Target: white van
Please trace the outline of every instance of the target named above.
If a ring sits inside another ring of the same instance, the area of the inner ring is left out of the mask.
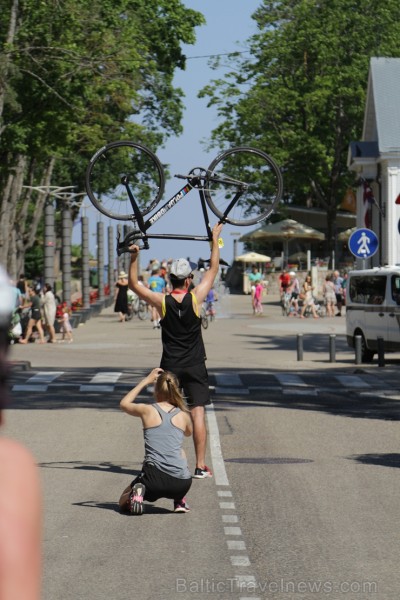
[[[400,351],[400,266],[386,266],[366,270],[350,271],[346,286],[346,332],[348,345],[355,348],[355,336],[361,335],[362,362],[370,362],[377,351],[377,337],[383,337],[385,352],[392,351]]]

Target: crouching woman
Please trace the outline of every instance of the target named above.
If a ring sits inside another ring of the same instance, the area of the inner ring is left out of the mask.
[[[191,486],[192,478],[182,446],[184,437],[192,435],[192,423],[190,415],[180,391],[176,376],[160,368],[156,368],[120,401],[120,408],[130,415],[141,418],[143,426],[145,455],[141,473],[123,492],[119,501],[121,511],[139,515],[143,513],[143,501],[154,502],[162,497],[174,500],[174,512],[189,512],[189,507],[185,497]],[[155,402],[148,404],[136,402],[137,398],[143,389],[150,385],[154,385],[154,394]]]

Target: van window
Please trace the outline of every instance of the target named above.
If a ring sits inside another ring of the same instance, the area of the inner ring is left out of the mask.
[[[397,303],[395,304],[400,305],[400,276],[396,275],[393,275],[391,279],[391,287],[392,299]]]
[[[379,305],[383,303],[385,298],[386,278],[385,276],[378,276],[372,275],[368,276],[362,275],[364,276],[357,276],[351,277],[350,284],[349,293],[351,301],[357,303],[375,305]]]

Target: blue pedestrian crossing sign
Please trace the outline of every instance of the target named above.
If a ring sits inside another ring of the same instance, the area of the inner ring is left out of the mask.
[[[348,242],[348,246],[352,254],[357,258],[365,259],[373,256],[377,252],[379,244],[378,239],[376,235],[372,230],[364,228],[360,228],[353,232],[350,237]]]

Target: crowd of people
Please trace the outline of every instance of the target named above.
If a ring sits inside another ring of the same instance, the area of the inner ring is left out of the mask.
[[[14,307],[8,336],[11,343],[17,342],[24,344],[37,340],[39,344],[64,342],[66,339],[69,343],[73,342],[71,320],[70,322],[71,309],[66,302],[62,303],[55,293],[51,285],[46,282],[43,287],[38,281],[29,282],[22,273],[17,282],[9,281],[14,295]],[[61,337],[57,340],[56,328],[60,331]]]
[[[317,311],[319,305],[315,296],[315,286],[313,286],[311,275],[307,274],[304,281],[301,286],[296,272],[292,271],[283,270],[279,277],[279,289],[282,303],[288,303],[288,315],[305,318],[306,310],[310,312],[314,318],[319,318]],[[346,292],[347,272],[342,275],[337,270],[327,274],[322,289],[322,295],[327,317],[342,316],[342,312],[346,302]]]

